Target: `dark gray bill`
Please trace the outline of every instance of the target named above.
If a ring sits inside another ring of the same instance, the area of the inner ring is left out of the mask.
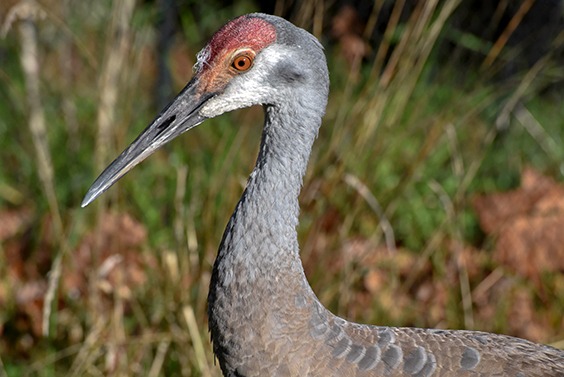
[[[199,114],[199,110],[203,105],[214,94],[198,94],[197,87],[197,79],[193,78],[180,93],[133,142],[130,146],[125,149],[99,176],[92,185],[83,199],[81,206],[85,207],[110,187],[135,166],[162,146],[179,135],[198,125],[207,119]]]

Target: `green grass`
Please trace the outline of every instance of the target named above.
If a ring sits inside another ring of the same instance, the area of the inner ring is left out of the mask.
[[[262,124],[261,108],[247,109],[213,119],[165,147],[135,169],[87,209],[79,209],[82,197],[101,168],[96,161],[109,162],[143,129],[158,111],[151,106],[154,77],[155,10],[152,4],[137,5],[131,18],[121,75],[105,89],[101,81],[109,54],[117,52],[111,31],[121,10],[111,2],[99,2],[93,9],[83,5],[62,9],[47,6],[46,19],[36,21],[40,94],[47,135],[40,143],[49,153],[56,204],[47,200],[48,183],[44,181],[29,125],[30,104],[20,59],[23,42],[16,23],[1,42],[0,100],[0,211],[30,209],[33,218],[0,245],[0,375],[44,376],[137,375],[164,376],[221,375],[212,358],[205,312],[210,269],[225,225],[243,189],[256,157]],[[496,82],[493,72],[472,70],[461,77],[456,62],[440,57],[437,47],[446,36],[464,49],[470,36],[449,33],[447,23],[459,2],[443,1],[425,17],[402,21],[389,32],[394,51],[404,51],[388,61],[368,60],[357,70],[347,64],[336,47],[326,44],[332,83],[328,108],[304,184],[299,232],[305,268],[314,290],[330,309],[353,320],[383,324],[478,329],[525,336],[507,323],[524,297],[531,302],[532,318],[543,330],[536,341],[555,342],[564,337],[560,315],[564,311],[563,276],[557,273],[543,275],[540,282],[532,282],[501,267],[490,257],[493,241],[482,234],[470,203],[476,193],[504,191],[518,186],[521,172],[527,165],[562,180],[564,108],[562,86],[545,90],[552,83],[562,83],[562,67],[548,56],[543,65]],[[181,22],[184,32],[175,42],[171,62],[177,91],[190,77],[181,76],[210,35],[229,18],[254,9],[245,1],[220,10],[212,1],[201,19],[184,11]],[[50,334],[44,337],[30,326],[42,316],[32,302],[43,303],[48,271],[56,255],[62,255],[61,275],[50,317]],[[97,146],[100,105],[108,89],[117,89],[118,96],[110,106],[115,116],[108,131],[109,149],[104,153]],[[24,305],[15,299],[32,283],[40,283],[40,296]],[[135,218],[113,233],[104,229],[109,215]],[[106,255],[122,256],[108,276],[99,271]],[[508,126],[503,131],[494,127],[504,109],[509,109]],[[461,249],[472,249],[472,264],[460,263]],[[498,274],[502,276],[478,298],[477,291]],[[387,253],[386,242],[398,250]]]

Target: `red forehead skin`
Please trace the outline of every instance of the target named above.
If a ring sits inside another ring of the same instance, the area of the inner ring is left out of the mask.
[[[212,63],[218,56],[222,57],[227,53],[240,48],[250,48],[257,52],[271,44],[276,40],[276,31],[273,25],[262,19],[257,17],[241,16],[231,21],[225,25],[218,31],[214,35],[208,45],[209,53],[208,62]]]
[[[276,41],[276,31],[273,25],[260,18],[249,16],[242,16],[229,22],[218,31],[214,35],[206,47],[204,55],[199,62],[200,69],[198,73],[200,80],[198,91],[202,93],[220,92],[236,73],[229,69],[230,62],[228,58],[231,56],[232,52],[242,48],[249,48],[253,50],[257,53],[262,49]]]

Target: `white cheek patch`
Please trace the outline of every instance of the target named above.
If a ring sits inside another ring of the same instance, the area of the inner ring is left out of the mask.
[[[231,83],[226,90],[226,91],[211,98],[202,107],[199,112],[202,116],[209,118],[215,117],[227,112],[242,108],[264,103],[263,98],[268,94],[268,90],[260,87],[260,86],[254,79],[253,81],[241,83],[240,81]]]

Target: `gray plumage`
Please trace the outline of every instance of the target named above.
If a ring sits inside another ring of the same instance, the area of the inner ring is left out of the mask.
[[[136,164],[166,142],[207,119],[238,108],[259,104],[265,107],[265,121],[259,155],[244,192],[226,228],[213,269],[208,300],[209,325],[215,353],[225,377],[278,376],[506,376],[564,376],[564,351],[508,336],[472,331],[457,331],[373,326],[351,323],[330,313],[319,301],[307,282],[300,259],[296,229],[299,212],[298,198],[312,145],[316,137],[326,106],[329,78],[322,46],[312,35],[280,18],[262,14],[250,14],[232,21],[219,31],[198,57],[195,76],[183,91],[123,153],[99,177],[86,196],[83,205],[87,205]],[[251,67],[240,71],[231,63],[232,55],[251,46]]]

